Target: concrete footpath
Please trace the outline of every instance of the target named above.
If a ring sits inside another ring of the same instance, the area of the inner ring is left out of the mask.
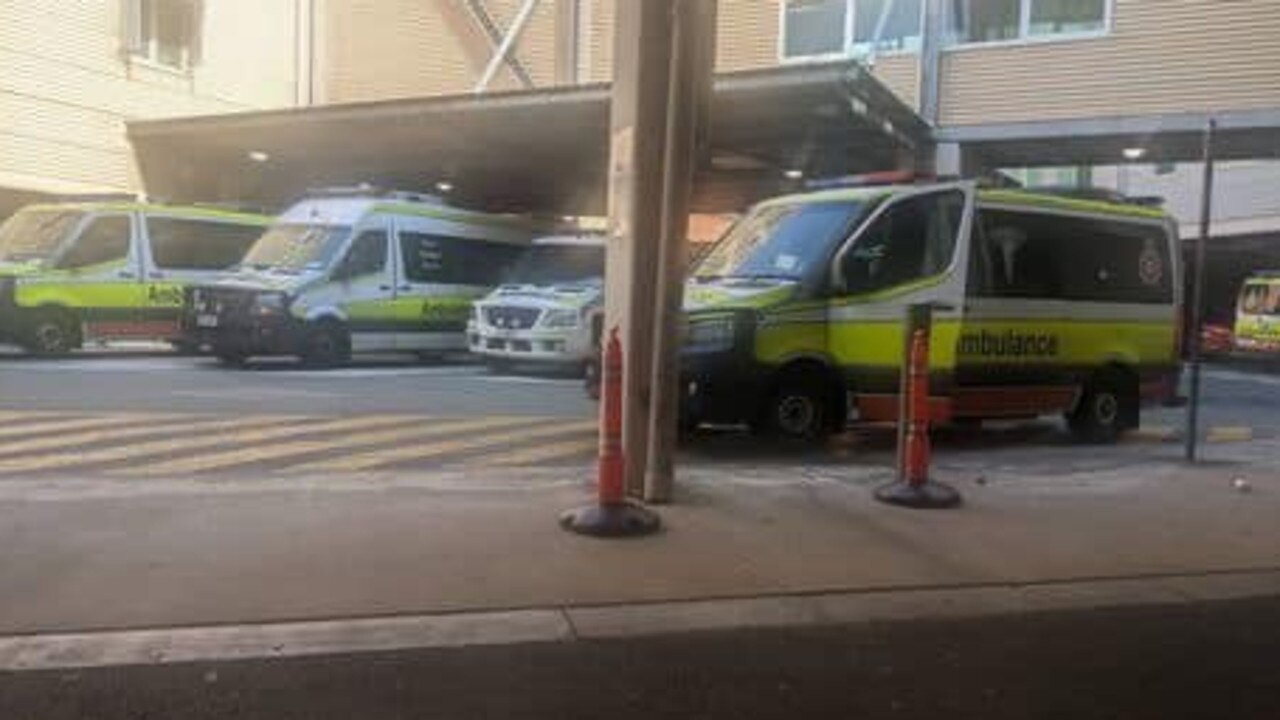
[[[1242,464],[1193,467],[1155,461],[1139,467],[1032,478],[997,472],[945,477],[962,490],[966,505],[954,511],[924,512],[881,506],[870,495],[887,471],[874,468],[760,469],[728,466],[692,471],[682,478],[679,503],[660,509],[666,529],[651,538],[610,542],[566,534],[555,523],[560,511],[588,500],[589,473],[521,470],[491,475],[463,471],[420,477],[287,478],[252,481],[10,481],[0,487],[0,669],[305,654],[400,648],[555,641],[741,627],[860,622],[923,616],[980,615],[1054,609],[1280,595],[1280,471]]]

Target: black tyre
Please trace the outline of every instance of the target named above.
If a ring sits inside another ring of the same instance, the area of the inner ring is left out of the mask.
[[[761,415],[753,427],[757,430],[783,439],[813,441],[824,439],[834,429],[834,420],[831,416],[832,403],[831,390],[819,375],[807,372],[790,374],[783,377],[761,411]]]
[[[513,365],[511,361],[504,358],[486,358],[485,363],[486,368],[489,373],[497,375],[503,375],[508,374],[512,371]]]
[[[1116,442],[1124,430],[1133,426],[1137,410],[1137,391],[1135,382],[1118,372],[1105,372],[1092,379],[1085,388],[1075,409],[1067,415],[1068,425],[1072,433],[1079,441],[1096,444],[1108,444]]]
[[[348,334],[342,326],[335,322],[327,321],[318,324],[307,333],[302,358],[305,365],[315,368],[328,368],[340,366],[350,361],[350,343]]]
[[[214,354],[217,360],[221,365],[232,368],[244,368],[247,358],[244,354],[236,351],[216,350]]]
[[[41,310],[33,317],[27,329],[26,347],[33,353],[44,356],[57,356],[64,355],[79,347],[81,343],[79,324],[73,314],[57,310]]]
[[[192,356],[199,355],[201,349],[199,344],[183,340],[171,340],[169,343],[174,352],[181,356]]]

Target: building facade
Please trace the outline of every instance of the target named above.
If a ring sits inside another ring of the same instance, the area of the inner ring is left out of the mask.
[[[309,31],[306,0],[6,0],[0,3],[0,218],[20,204],[52,195],[137,191],[141,189],[133,153],[125,136],[127,120],[215,113],[289,106],[304,98],[299,50]]]
[[[868,60],[881,80],[910,105],[920,109],[924,84],[937,83],[938,102],[931,119],[944,128],[1205,111],[1275,110],[1280,104],[1280,3],[1267,0],[1228,2],[1217,0],[719,0],[717,69],[722,72],[852,56]],[[473,11],[478,10],[499,32],[510,27],[524,0],[321,0],[324,46],[318,63],[325,100],[336,102],[457,93],[471,91],[492,53],[493,45]],[[519,87],[521,71],[534,87],[610,79],[611,44],[616,3],[623,0],[541,0],[512,53],[519,70],[504,67],[493,88]],[[941,41],[936,65],[922,61],[922,40],[931,20]]]

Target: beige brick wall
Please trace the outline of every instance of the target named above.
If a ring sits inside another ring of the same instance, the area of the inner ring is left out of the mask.
[[[326,102],[346,102],[465,93],[474,88],[492,51],[487,39],[480,33],[461,0],[324,0],[324,50],[321,74]],[[539,3],[514,52],[537,86],[547,86],[554,82],[555,52],[555,11],[553,1]],[[509,28],[522,0],[486,0],[485,4],[499,29]],[[502,68],[489,88],[495,91],[520,87],[511,71]]]
[[[779,61],[779,39],[780,21],[779,6],[777,0],[720,0],[717,23],[717,71],[725,72],[775,66]],[[588,9],[590,31],[588,35],[589,79],[593,81],[609,81],[612,71],[612,55],[611,51],[615,2],[630,0],[583,0]],[[917,107],[919,57],[913,53],[879,58],[873,73],[910,106]]]
[[[1102,38],[984,48],[979,46],[950,50],[944,55],[941,113],[942,125],[959,125],[1237,109],[1280,108],[1280,0],[1115,0],[1112,33]]]
[[[121,53],[120,0],[2,0],[0,12],[0,187],[29,191],[137,190],[139,181],[125,133],[126,120],[198,114],[290,105],[295,99],[296,46],[294,37],[296,0],[210,0],[205,3],[203,60],[189,75],[125,61]]]

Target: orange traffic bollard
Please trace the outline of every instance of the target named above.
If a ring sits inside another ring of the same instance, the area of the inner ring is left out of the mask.
[[[559,520],[564,529],[582,534],[603,537],[626,537],[652,533],[660,527],[659,517],[648,509],[628,502],[625,496],[625,468],[622,439],[623,427],[623,353],[616,326],[611,332],[603,352],[600,411],[601,415],[601,433],[597,485],[598,503],[564,513]]]
[[[929,331],[923,327],[916,327],[911,333],[900,391],[907,393],[907,401],[901,405],[906,411],[899,419],[900,424],[905,423],[905,432],[900,433],[903,445],[899,453],[900,470],[899,480],[876,489],[876,498],[887,503],[915,508],[947,508],[956,506],[962,501],[958,492],[949,486],[930,480],[929,473],[931,449],[929,435],[931,408],[929,374]]]

